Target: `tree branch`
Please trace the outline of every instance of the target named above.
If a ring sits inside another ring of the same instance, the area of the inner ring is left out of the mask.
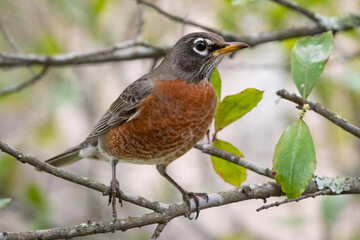
[[[5,143],[0,141],[0,150],[14,157],[19,161],[26,163],[33,166],[38,169],[68,181],[90,188],[100,192],[104,195],[108,195],[109,191],[110,191],[109,187],[101,183],[92,180],[82,176],[79,176],[59,168],[53,166],[44,162],[40,161],[33,156],[23,154],[14,148],[9,146]],[[145,208],[147,208],[156,211],[162,211],[164,207],[160,206],[158,202],[142,197],[132,195],[131,193],[122,192],[121,195],[123,200]],[[166,203],[162,205],[166,207]]]
[[[34,65],[62,66],[95,63],[99,63],[115,61],[120,61],[151,58],[159,58],[165,55],[170,49],[170,47],[157,47],[147,43],[134,41],[130,40],[125,42],[116,44],[116,45],[96,50],[77,54],[73,53],[69,53],[52,55],[21,54],[12,54],[0,53],[0,67],[14,67]],[[140,49],[130,49],[138,46],[143,47]]]
[[[31,85],[35,83],[41,79],[48,71],[49,67],[45,65],[41,71],[40,73],[36,74],[30,79],[16,86],[12,87],[10,87],[7,89],[0,91],[0,98],[13,93],[18,92]]]
[[[152,236],[151,235],[151,239],[157,239],[160,235],[166,226],[167,225],[167,221],[166,223],[159,223],[154,232]]]
[[[289,9],[297,12],[303,15],[313,21],[317,23],[318,23],[319,20],[314,13],[293,2],[292,2],[285,0],[269,0],[275,2]]]
[[[89,64],[109,62],[151,58],[160,58],[165,56],[171,47],[157,47],[143,42],[129,41],[117,45],[93,51],[76,54],[74,53],[69,53],[53,55],[19,54],[10,54],[0,53],[0,67],[16,67],[34,65],[63,66],[85,64]],[[218,33],[223,36],[226,41],[242,41],[254,46],[268,42],[277,41],[305,36],[320,34],[326,31],[344,31],[356,28],[360,26],[360,14],[351,14],[341,18],[330,18],[322,17],[321,26],[303,27],[291,28],[282,30],[266,31],[255,34],[241,36],[224,32],[220,32],[213,29],[206,29]],[[144,47],[140,49],[129,49],[136,46]]]
[[[168,206],[165,212],[161,213],[151,212],[138,217],[129,217],[124,219],[113,221],[87,222],[71,227],[63,227],[25,232],[6,232],[0,233],[0,238],[4,236],[6,240],[18,239],[30,240],[35,239],[69,239],[75,237],[109,232],[113,232],[118,230],[123,231],[134,228],[155,224],[164,224],[179,216],[183,216],[187,211],[187,203],[175,203]],[[204,199],[200,199],[200,209],[205,209],[253,199],[265,199],[271,197],[278,197],[283,195],[280,185],[272,182],[253,185],[247,185],[240,188],[236,188],[218,193],[209,194],[209,200],[207,203]],[[341,194],[360,194],[360,180],[356,178],[350,178],[344,181],[349,186],[349,190],[342,192]],[[309,185],[306,191],[306,195],[320,191],[313,180]],[[193,201],[190,209],[195,210],[195,205]],[[327,191],[325,194],[334,194]]]
[[[311,193],[305,194],[299,197],[290,199],[286,199],[284,200],[279,202],[277,201],[271,204],[265,205],[261,207],[256,209],[257,212],[273,207],[277,207],[281,205],[293,202],[298,202],[305,199],[310,198],[314,198],[318,196],[328,195],[332,193],[331,189],[327,188],[314,193]]]
[[[180,17],[174,15],[163,10],[154,4],[143,0],[135,0],[140,4],[142,4],[149,7],[153,9],[162,15],[170,19],[183,24],[189,25],[203,29],[209,32],[212,32],[217,34],[223,36],[227,35],[228,33],[224,31],[220,31],[213,28],[208,27],[199,23]]]
[[[306,100],[305,100],[298,96],[294,93],[290,93],[284,89],[277,91],[277,95],[283,98],[298,104],[301,109],[304,104],[309,104],[311,110],[315,111],[316,112],[332,122],[346,131],[350,133],[359,138],[360,138],[360,128],[350,123],[339,115],[332,112],[324,107],[318,103],[313,102]]]
[[[247,159],[225,151],[211,146],[210,144],[201,144],[197,143],[194,147],[204,153],[217,157],[221,158],[225,160],[241,166],[254,172],[259,174],[273,179],[275,177],[272,175],[272,171],[271,169],[262,167],[255,164],[247,160]]]
[[[111,232],[118,230],[124,231],[133,228],[154,224],[161,224],[154,233],[154,237],[162,231],[166,223],[179,216],[185,215],[188,211],[188,206],[186,202],[172,204],[170,205],[135,196],[128,193],[121,193],[124,200],[155,211],[138,217],[130,217],[125,219],[113,221],[90,222],[81,224],[73,227],[63,227],[50,229],[25,232],[6,232],[0,233],[0,240],[2,237],[8,240],[13,239],[53,239],[70,238],[100,233]],[[204,209],[252,199],[264,199],[276,196],[282,196],[283,194],[279,185],[273,182],[254,185],[248,185],[241,188],[236,188],[226,191],[210,194],[208,202],[200,197],[200,209]],[[64,179],[107,194],[110,189],[103,184],[91,180],[87,178],[70,173],[52,166],[44,162],[39,161],[35,157],[26,155],[0,141],[0,150],[14,157],[23,163],[27,163],[48,173]],[[360,194],[360,178],[348,178],[343,180],[334,179],[334,182],[340,183],[345,186],[337,194]],[[319,191],[329,183],[332,179],[321,180],[321,185],[319,188],[316,180],[312,180],[304,194],[311,194]],[[190,212],[196,211],[195,201],[191,200]],[[335,194],[332,192],[327,192],[324,194]]]

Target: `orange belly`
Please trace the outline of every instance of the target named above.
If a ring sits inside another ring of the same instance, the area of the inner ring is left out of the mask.
[[[115,157],[121,161],[126,162],[142,164],[168,164],[188,151],[199,141],[203,138],[213,118],[216,106],[216,95],[210,83],[204,80],[197,84],[189,84],[182,80],[176,80],[172,81],[156,81],[154,91],[146,98],[141,103],[135,118],[109,131],[105,137],[105,147],[108,154]]]

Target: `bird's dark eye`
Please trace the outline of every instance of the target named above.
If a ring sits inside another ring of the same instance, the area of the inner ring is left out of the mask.
[[[198,41],[196,44],[196,49],[200,51],[202,51],[206,50],[206,46],[207,47],[205,42],[203,41]]]

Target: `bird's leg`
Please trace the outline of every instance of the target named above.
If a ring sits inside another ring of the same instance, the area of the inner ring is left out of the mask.
[[[210,129],[208,129],[206,133],[208,144],[212,143],[210,141]]]
[[[116,202],[116,198],[120,199],[119,200],[120,205],[122,206],[122,201],[121,194],[118,181],[116,178],[116,166],[118,162],[118,160],[117,159],[113,159],[111,160],[112,170],[112,179],[110,183],[109,204],[108,202],[108,204],[109,206],[111,202],[112,203],[113,215],[114,218],[117,219]]]
[[[159,173],[165,178],[173,185],[182,193],[183,199],[188,205],[189,209],[188,213],[184,216],[188,217],[189,219],[193,219],[190,217],[191,213],[190,209],[191,203],[190,199],[193,199],[195,203],[196,207],[196,215],[195,220],[198,218],[200,210],[200,205],[198,196],[199,197],[201,197],[208,201],[208,195],[205,193],[201,193],[187,192],[169,176],[166,172],[166,165],[160,164],[156,166]]]

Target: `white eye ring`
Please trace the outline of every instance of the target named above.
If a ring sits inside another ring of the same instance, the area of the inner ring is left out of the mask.
[[[203,56],[207,56],[208,55],[208,51],[206,43],[208,43],[208,41],[207,41],[208,39],[204,40],[203,38],[197,38],[194,42],[195,46],[196,45],[194,48],[193,46],[193,50],[197,53]],[[203,42],[205,44],[205,48],[204,50],[200,50],[196,47],[198,46],[196,44],[199,42]]]

